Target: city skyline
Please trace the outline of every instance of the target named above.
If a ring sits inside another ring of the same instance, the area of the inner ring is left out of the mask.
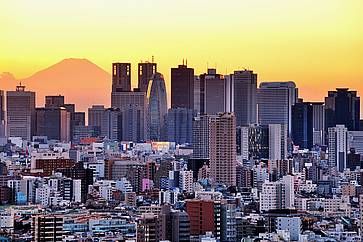
[[[73,57],[89,59],[110,73],[110,64],[114,62],[133,62],[132,76],[137,77],[136,63],[154,59],[159,65],[158,71],[164,75],[168,92],[170,88],[170,68],[175,67],[182,63],[182,59],[188,59],[188,66],[193,67],[196,73],[206,72],[207,66],[217,68],[218,73],[229,74],[244,68],[253,70],[259,74],[259,82],[273,80],[294,80],[299,87],[302,96],[307,100],[320,101],[327,90],[337,87],[348,87],[358,90],[361,94],[363,76],[360,59],[363,54],[363,31],[359,28],[362,18],[363,3],[359,1],[305,1],[297,3],[285,1],[229,1],[225,3],[213,1],[183,2],[158,0],[153,2],[145,1],[127,1],[105,4],[95,1],[79,2],[65,1],[53,3],[19,1],[15,2],[2,2],[0,6],[4,13],[0,15],[2,39],[0,41],[0,73],[10,72],[18,79],[22,79],[63,59]],[[147,20],[150,24],[150,28],[146,30],[144,26]],[[87,9],[87,17],[78,15]],[[132,85],[136,85],[136,78],[132,78]],[[67,97],[69,93],[61,93]]]

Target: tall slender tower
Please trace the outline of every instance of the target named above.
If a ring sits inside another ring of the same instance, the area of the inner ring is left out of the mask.
[[[236,122],[237,126],[244,126],[256,123],[257,113],[257,105],[256,101],[257,91],[257,75],[251,70],[239,70],[234,72],[233,79],[234,77],[234,110],[236,117]]]
[[[167,112],[167,98],[165,82],[163,75],[159,73],[155,73],[152,78],[152,82],[149,88],[148,93],[148,97],[149,105],[148,103],[149,113],[149,129],[150,139],[153,140],[159,141],[163,138],[165,138],[165,132],[166,134],[165,125],[165,120]]]
[[[127,92],[131,91],[131,64],[129,63],[113,63],[112,66],[112,92]]]
[[[21,85],[16,87],[16,91],[7,91],[7,133],[9,137],[20,137],[26,140],[30,141],[35,130],[35,92],[25,91],[25,86]]]
[[[0,90],[0,137],[6,136],[5,135],[5,100],[4,91],[2,90]]]
[[[157,64],[152,62],[146,62],[144,63],[139,63],[138,66],[138,87],[141,92],[145,92],[146,93],[148,89],[149,83],[153,76],[157,71]]]
[[[183,65],[179,65],[178,68],[171,68],[171,108],[181,108],[194,109],[194,68],[188,68],[183,62]]]
[[[210,148],[209,146],[210,159],[211,177],[213,180],[213,182],[224,184],[228,186],[236,186],[236,124],[235,117],[233,113],[218,113],[220,114],[211,117],[210,124]]]

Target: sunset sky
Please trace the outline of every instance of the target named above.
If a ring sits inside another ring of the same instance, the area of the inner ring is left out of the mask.
[[[154,55],[159,68],[169,82],[170,68],[179,65],[183,58],[187,58],[189,66],[194,67],[197,73],[205,72],[207,66],[216,67],[218,72],[225,74],[237,69],[250,68],[259,74],[258,80],[294,80],[300,89],[301,97],[312,100],[322,100],[328,90],[337,86],[357,89],[363,97],[363,0],[357,0],[178,0],[106,0],[87,0],[83,1],[69,0],[58,1],[40,0],[13,0],[0,2],[0,72],[11,72],[18,78],[24,78],[65,58],[74,57],[88,59],[110,72],[111,63],[116,61],[133,63],[133,81],[135,85],[137,63],[141,60],[150,60]]]

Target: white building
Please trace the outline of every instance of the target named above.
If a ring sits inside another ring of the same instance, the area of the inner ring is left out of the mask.
[[[348,129],[343,125],[336,125],[336,127],[332,127],[328,129],[329,145],[328,153],[329,163],[330,167],[336,167],[337,171],[343,172],[346,167],[347,162],[348,142],[347,143],[348,137]]]
[[[299,240],[299,236],[301,232],[301,219],[298,217],[278,217],[276,221],[276,229],[278,230],[282,230],[286,231],[290,233],[290,237],[291,241],[297,241]]]

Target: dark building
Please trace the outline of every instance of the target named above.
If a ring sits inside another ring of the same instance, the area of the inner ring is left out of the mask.
[[[241,156],[244,160],[255,159],[269,159],[269,127],[266,125],[259,125],[255,124],[247,126],[237,127],[236,132],[236,142],[237,154]]]
[[[70,159],[37,159],[35,162],[35,169],[44,171],[41,173],[45,176],[50,176],[54,173],[53,172],[60,168],[70,168],[74,166],[75,165],[75,161]]]
[[[5,98],[4,91],[0,90],[0,137],[6,136],[5,135]]]
[[[73,125],[74,127],[77,126],[84,126],[85,124],[85,112],[75,112],[74,115]]]
[[[57,169],[57,172],[59,172],[63,174],[63,176],[74,179],[80,179],[81,181],[81,198],[83,203],[86,202],[87,198],[88,190],[89,185],[93,185],[93,171],[92,169],[84,168],[82,162],[77,162],[73,167],[67,168],[61,168]]]
[[[350,151],[347,156],[347,161],[346,168],[352,170],[352,171],[356,169],[358,166],[359,170],[361,166],[362,168],[361,155],[359,154],[357,154],[354,148],[351,148]]]
[[[251,70],[241,70],[239,71],[235,71],[233,76],[234,80],[234,110],[236,117],[236,122],[237,126],[248,125],[256,123],[257,115],[257,105],[256,101],[257,93],[257,75]]]
[[[33,217],[32,228],[32,232],[34,241],[42,242],[53,241],[53,242],[62,241],[63,231],[63,217],[61,216],[38,215]]]
[[[70,114],[65,108],[61,107],[50,107],[46,108],[36,108],[36,130],[35,134],[38,136],[46,136],[50,139],[68,142],[70,139]]]
[[[157,72],[157,64],[155,63],[146,62],[144,63],[139,63],[138,66],[138,89],[142,92],[147,92],[150,80],[151,80],[153,75]]]
[[[193,126],[193,122],[194,112],[192,109],[182,108],[172,108],[168,110],[168,112],[166,121],[167,127],[167,141],[171,142],[175,142],[177,144],[183,144],[187,143],[191,144],[192,142]]]
[[[337,88],[336,91],[329,91],[328,95],[325,99],[325,111],[326,117],[325,119],[326,123],[325,128],[326,130],[331,127],[335,127],[337,125],[345,125],[349,131],[355,131],[359,130],[360,120],[360,97],[357,96],[357,91],[351,91],[347,88]]]
[[[129,63],[113,63],[112,66],[112,92],[127,92],[131,91],[131,64]]]
[[[299,102],[292,106],[292,137],[293,143],[301,148],[306,149],[311,149],[313,145],[313,107],[311,103],[307,102]]]
[[[215,223],[214,218],[215,214],[214,203],[212,200],[187,200],[186,203],[186,212],[188,213],[190,220],[190,234],[193,235],[203,235],[207,233],[205,232],[215,232]]]
[[[171,68],[171,108],[179,108],[194,109],[194,68],[188,68],[183,62],[183,65],[179,65],[178,68]]]
[[[56,96],[46,96],[45,99],[45,107],[60,107],[64,106],[65,102],[64,100],[65,100],[64,96],[60,95]]]

